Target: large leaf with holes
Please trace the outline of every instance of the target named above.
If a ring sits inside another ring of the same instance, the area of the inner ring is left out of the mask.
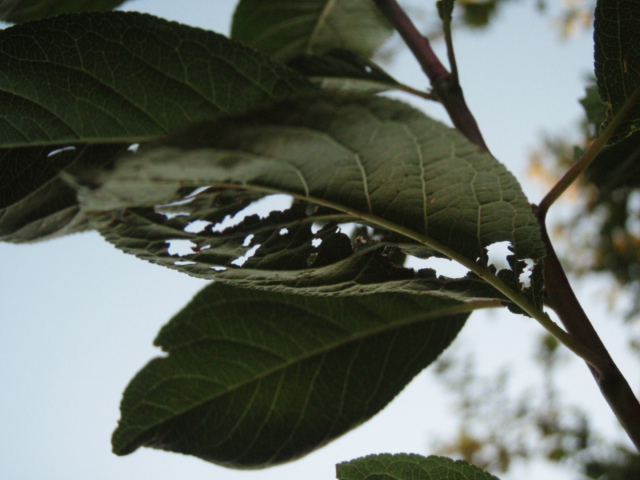
[[[126,2],[126,0],[0,0],[0,20],[7,22],[16,23],[36,20],[51,16],[67,13],[73,13],[89,11],[107,11],[112,10]]]
[[[367,57],[371,57],[375,51],[393,32],[392,27],[380,13],[372,0],[280,0],[266,2],[262,0],[240,0],[233,18],[231,37],[265,52],[280,61],[286,61],[300,54],[321,54],[334,48],[343,48],[357,52]]]
[[[85,209],[98,211],[158,205],[174,199],[179,188],[205,185],[265,193],[282,193],[340,212],[334,223],[356,221],[378,226],[404,239],[404,243],[417,244],[468,265],[472,262],[486,262],[486,247],[496,242],[509,241],[517,258],[539,260],[544,254],[537,222],[516,180],[501,164],[488,154],[482,153],[460,134],[404,104],[388,99],[358,95],[329,95],[319,93],[283,101],[276,105],[244,115],[229,116],[201,123],[120,159],[113,172],[107,172],[96,180],[101,187],[83,190],[81,197]],[[310,257],[306,249],[299,257],[295,249],[309,238],[309,221],[299,220],[308,227],[297,231],[293,223],[278,228],[281,219],[274,217],[268,220],[268,237],[254,239],[255,260],[230,274],[244,277],[246,281],[290,257],[298,265],[289,264],[299,281],[305,276],[301,268],[323,267],[343,260],[352,261],[354,248],[347,239],[337,236],[335,229],[327,234],[334,237],[326,261]],[[133,239],[138,248],[160,231],[152,225],[163,223],[157,217],[146,224],[148,231],[137,233],[123,222],[122,230],[105,230],[105,236],[117,246],[129,249]],[[202,266],[187,266],[186,271],[201,273],[213,267],[229,268],[228,260],[218,258],[216,238],[194,240],[205,260]],[[253,226],[245,225],[236,233],[243,239],[251,233],[258,235],[264,223]],[[281,228],[290,228],[299,237],[282,234]],[[198,263],[198,256],[183,259]]]
[[[113,436],[114,452],[123,455],[145,446],[195,455],[209,461],[234,468],[258,468],[284,462],[304,455],[364,422],[379,411],[400,392],[413,377],[431,363],[449,345],[463,325],[473,306],[426,296],[395,294],[382,294],[357,297],[314,297],[270,293],[227,286],[216,282],[207,287],[163,328],[155,342],[169,355],[152,360],[132,381],[125,391],[121,406],[122,418]]]
[[[423,259],[443,255],[405,237],[381,230],[373,236],[370,228],[359,228],[349,235],[342,230],[360,219],[335,210],[297,201],[283,211],[275,211],[266,216],[250,215],[232,225],[227,219],[242,217],[246,208],[256,209],[254,201],[261,200],[267,209],[271,200],[254,191],[211,188],[174,205],[157,208],[131,208],[112,213],[108,223],[101,230],[105,238],[129,254],[200,278],[213,279],[235,285],[276,291],[317,295],[357,295],[388,291],[412,293],[425,293],[456,299],[470,299],[505,298],[499,292],[473,274],[460,278],[447,278],[428,268],[415,269],[404,266],[404,253]],[[538,295],[543,282],[532,277],[532,287],[524,290]],[[498,274],[504,276],[511,271],[503,270]],[[541,301],[531,298],[538,306]]]
[[[595,70],[598,88],[601,98],[609,107],[608,115],[609,119],[616,115],[626,101],[640,84],[640,15],[638,11],[638,2],[634,0],[598,0],[595,13]],[[625,121],[618,129],[614,139],[619,141],[640,126],[640,102],[637,102]]]
[[[113,12],[67,15],[16,26],[0,31],[0,183],[0,234],[2,239],[16,242],[32,240],[63,232],[77,211],[72,192],[59,178],[59,173],[78,164],[104,165],[116,150],[220,112],[238,112],[276,98],[280,98],[312,88],[299,74],[270,60],[262,55],[214,33],[136,13]],[[30,232],[16,230],[27,226]]]
[[[336,469],[338,480],[472,480],[499,480],[494,476],[480,468],[463,461],[457,461],[444,457],[431,456],[425,457],[414,454],[379,454],[364,457],[338,464]]]

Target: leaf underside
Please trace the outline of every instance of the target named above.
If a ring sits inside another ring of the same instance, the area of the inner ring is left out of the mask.
[[[414,454],[380,454],[372,455],[341,463],[337,465],[337,480],[472,480],[499,480],[494,476],[480,468],[463,461],[457,461],[444,457],[431,456],[425,457]]]
[[[156,342],[169,356],[151,361],[132,381],[125,392],[121,406],[122,418],[113,437],[114,452],[123,455],[145,446],[195,455],[211,462],[234,468],[261,468],[295,459],[323,445],[358,425],[379,411],[400,392],[411,379],[434,360],[450,343],[462,327],[469,313],[452,314],[459,303],[425,296],[384,294],[355,297],[315,297],[279,294],[230,287],[216,282],[207,287],[160,332]]]
[[[595,42],[595,71],[599,93],[602,99],[609,107],[608,115],[609,120],[615,116],[629,97],[640,84],[640,16],[638,12],[638,2],[634,0],[598,0],[595,12],[594,36]],[[619,141],[640,127],[640,103],[638,101],[625,120],[616,131],[612,141]]]
[[[113,12],[66,15],[16,26],[0,31],[0,157],[0,240],[15,242],[33,241],[94,227],[79,211],[72,191],[59,176],[65,169],[102,168],[133,143],[159,135],[220,112],[239,112],[267,101],[313,89],[300,74],[217,34],[137,13]]]
[[[266,53],[278,61],[285,62],[300,54],[322,54],[334,48],[348,49],[370,58],[378,47],[393,34],[393,28],[380,13],[372,0],[281,0],[266,2],[262,0],[240,0],[233,18],[231,37]]]
[[[387,99],[355,95],[325,95],[320,93],[289,100],[257,112],[203,123],[121,159],[114,172],[97,180],[101,187],[83,191],[80,196],[87,210],[122,210],[122,215],[101,231],[108,240],[124,250],[193,275],[262,288],[302,289],[300,293],[370,293],[381,289],[407,291],[467,290],[471,297],[488,295],[486,286],[480,294],[475,288],[480,282],[470,277],[457,282],[436,278],[432,271],[415,272],[393,263],[388,254],[393,245],[421,259],[443,254],[442,247],[469,259],[483,261],[486,247],[496,242],[510,241],[516,258],[539,260],[544,254],[535,218],[517,182],[499,162],[478,150],[461,135],[401,103]],[[310,213],[305,203],[262,219],[251,217],[229,229],[215,230],[222,216],[238,214],[255,195],[283,193],[322,207]],[[153,206],[179,200],[179,188],[204,186],[212,189],[199,200],[182,206],[185,216],[169,218],[154,211]],[[338,229],[351,222],[380,227],[391,234],[360,244]],[[171,258],[166,246],[173,240],[191,240],[194,252]],[[195,219],[210,222],[198,234],[185,230]],[[253,255],[240,267],[233,263],[251,249]],[[237,192],[220,195],[218,191],[236,186]]]
[[[112,10],[123,4],[127,0],[0,0],[0,20],[12,23],[18,23],[42,19],[51,16],[67,13],[73,13],[91,11],[107,11]]]

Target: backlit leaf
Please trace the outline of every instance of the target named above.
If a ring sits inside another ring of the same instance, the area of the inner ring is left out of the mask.
[[[260,468],[288,461],[306,454],[361,424],[379,411],[400,392],[413,377],[431,363],[454,339],[469,314],[458,311],[462,304],[426,296],[385,294],[356,297],[313,297],[270,293],[227,286],[216,282],[207,287],[163,328],[155,342],[169,355],[151,361],[132,381],[125,391],[121,407],[122,417],[113,437],[114,452],[123,455],[145,446],[195,455],[208,461],[234,468]]]
[[[595,71],[599,93],[602,99],[609,107],[608,115],[609,119],[616,115],[626,101],[640,84],[640,16],[638,12],[638,2],[634,0],[598,0],[595,12]],[[640,102],[637,102],[625,121],[618,129],[613,140],[620,140],[635,130],[640,126]]]
[[[64,169],[103,164],[133,143],[159,135],[219,112],[235,112],[312,88],[300,74],[218,34],[137,13],[112,12],[66,15],[0,30],[0,186],[0,239],[16,242],[47,238],[51,235],[66,233],[68,225],[77,223],[77,207],[73,193],[58,176]]]
[[[433,456],[425,457],[414,454],[379,454],[360,458],[347,462],[337,464],[337,480],[499,480],[494,476],[480,468],[463,461],[455,461],[449,458]]]
[[[343,48],[357,52],[366,57],[371,57],[377,48],[392,35],[393,29],[377,9],[372,0],[279,0],[266,2],[262,0],[240,0],[233,18],[231,37],[266,53],[283,63],[300,54],[322,54],[334,48]]]
[[[0,0],[0,20],[12,23],[17,23],[41,19],[47,17],[67,13],[74,13],[90,11],[107,11],[112,10],[126,2],[126,0]]]
[[[544,255],[537,222],[518,184],[511,174],[490,155],[481,152],[460,134],[400,102],[371,96],[314,94],[294,99],[245,115],[225,117],[202,123],[121,159],[113,172],[104,174],[98,181],[102,187],[83,190],[81,197],[86,209],[99,211],[152,206],[176,200],[179,188],[206,185],[215,188],[234,188],[263,194],[281,193],[337,211],[334,224],[355,222],[378,226],[400,235],[408,246],[421,244],[444,255],[485,262],[485,248],[496,242],[511,241],[516,258],[537,260]],[[253,259],[247,262],[249,272],[261,274],[260,270],[272,255],[288,256],[292,236],[277,234],[284,228],[294,231],[295,223],[281,225],[275,216],[268,221],[254,225],[257,232],[267,228]],[[213,267],[229,268],[228,260],[216,260],[218,236],[206,234],[194,242],[210,261],[191,269],[200,273]],[[115,245],[129,248],[128,239],[137,239],[139,247],[150,234],[139,235],[125,223],[103,231]],[[327,264],[354,260],[353,250],[341,249]],[[304,242],[311,241],[310,220],[297,214],[298,220],[307,227],[299,231]],[[307,243],[298,261],[313,268]],[[240,231],[226,232],[243,238],[254,232],[251,226],[244,225]],[[153,233],[153,223],[163,223],[157,217],[145,225]],[[198,263],[198,256],[183,259]],[[304,272],[294,272],[296,278],[304,277]]]

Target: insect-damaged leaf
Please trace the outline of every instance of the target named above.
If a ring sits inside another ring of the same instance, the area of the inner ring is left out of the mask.
[[[0,20],[12,23],[17,23],[41,19],[47,17],[67,13],[73,13],[89,11],[107,11],[112,10],[126,2],[126,0],[0,0]]]
[[[602,99],[609,107],[608,115],[609,120],[618,113],[626,101],[640,84],[640,15],[638,15],[638,2],[634,0],[598,0],[595,12],[595,71],[599,93]],[[635,106],[628,115],[624,122],[618,128],[613,140],[620,140],[638,128],[640,124],[640,102],[636,102]]]
[[[419,244],[449,256],[483,261],[486,247],[496,242],[510,241],[517,258],[537,260],[544,255],[537,222],[516,180],[502,165],[489,155],[482,153],[459,133],[427,117],[407,105],[387,99],[360,95],[328,95],[319,93],[285,101],[249,114],[225,117],[199,124],[121,159],[114,171],[98,179],[101,187],[81,194],[86,210],[110,210],[140,206],[151,206],[175,200],[178,188],[204,185],[267,193],[284,193],[334,210],[344,216],[337,223],[354,221],[379,226],[406,239],[405,243]],[[124,225],[125,235],[105,230],[105,236],[118,245],[131,234]],[[261,246],[255,253],[254,273],[271,251]],[[216,245],[203,238],[195,242],[201,250],[209,244],[212,258],[216,255]],[[289,237],[278,239],[280,249],[287,252]],[[207,267],[228,265],[212,261]],[[255,233],[248,227],[241,233]]]
[[[455,279],[439,276],[432,269],[424,268],[417,271],[403,266],[403,255],[399,262],[396,258],[402,251],[423,259],[442,255],[404,237],[380,230],[378,234],[364,238],[356,232],[367,228],[358,229],[348,237],[339,226],[359,219],[325,207],[310,208],[308,204],[297,200],[286,211],[275,211],[263,218],[252,215],[232,226],[222,227],[224,219],[242,216],[243,210],[262,197],[258,192],[228,189],[209,189],[168,210],[163,206],[158,214],[153,208],[132,208],[112,213],[108,225],[100,229],[106,239],[124,251],[149,261],[201,278],[214,279],[230,284],[274,291],[318,295],[358,295],[380,292],[428,293],[454,299],[468,299],[506,298],[474,274]],[[179,254],[171,250],[178,241],[190,245]]]
[[[480,468],[463,461],[457,461],[444,457],[431,456],[425,457],[414,454],[381,454],[372,455],[341,463],[337,465],[337,480],[472,480],[499,480],[494,476]]]
[[[469,313],[460,313],[461,303],[424,296],[397,294],[382,294],[357,297],[317,297],[277,294],[227,286],[216,282],[207,287],[160,332],[156,342],[169,356],[151,361],[132,381],[125,391],[121,407],[122,417],[113,437],[114,452],[124,455],[144,446],[191,454],[212,462],[235,468],[259,468],[295,459],[327,443],[373,416],[398,394],[415,375],[427,366],[449,345],[463,325]]]
[[[135,13],[113,12],[67,15],[11,27],[0,32],[0,134],[0,239],[16,242],[34,240],[89,227],[79,216],[73,192],[58,176],[64,169],[103,165],[132,143],[158,135],[219,112],[238,112],[270,100],[313,89],[301,75],[253,51],[214,33]]]
[[[237,7],[233,20],[231,37],[265,52],[280,61],[285,62],[300,54],[322,54],[334,48],[342,48],[357,52],[366,57],[371,57],[377,48],[394,33],[391,26],[381,14],[371,0],[281,0],[277,2],[266,2],[262,0],[241,0]]]

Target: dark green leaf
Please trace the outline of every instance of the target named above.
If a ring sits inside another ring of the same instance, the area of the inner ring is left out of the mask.
[[[393,30],[371,0],[280,0],[276,2],[266,2],[262,0],[241,0],[234,14],[231,37],[265,52],[280,61],[285,62],[300,54],[322,54],[334,48],[342,48],[354,51],[370,58],[378,47],[393,34]]]
[[[609,106],[608,115],[609,119],[616,115],[626,101],[640,84],[640,16],[638,12],[638,2],[634,0],[598,0],[595,12],[595,71],[599,93],[602,99]],[[620,140],[635,130],[640,126],[640,102],[637,102],[623,124],[618,128],[613,140]]]
[[[231,287],[216,282],[206,288],[160,332],[156,342],[169,356],[151,361],[132,381],[125,392],[121,406],[122,418],[113,437],[114,452],[121,455],[131,453],[141,445],[195,455],[209,461],[234,468],[260,468],[287,461],[304,455],[343,434],[373,416],[398,394],[413,377],[432,362],[449,345],[463,325],[469,313],[461,313],[462,304],[426,296],[383,294],[358,297],[311,297],[270,293]]]
[[[214,33],[135,13],[113,12],[67,15],[0,30],[0,157],[0,236],[5,240],[19,242],[75,231],[77,226],[86,224],[78,219],[74,195],[58,176],[65,168],[104,164],[132,143],[158,135],[219,112],[238,112],[267,101],[311,89],[305,79],[294,71],[272,61],[260,54]]]
[[[215,33],[132,12],[110,12],[112,13],[67,15],[11,27],[0,32],[0,119],[0,147],[15,147],[83,142],[119,141],[132,143],[166,132],[215,113],[243,111],[266,101],[310,89],[307,82],[297,73],[273,62],[256,52]]]
[[[337,465],[337,480],[499,480],[495,476],[475,466],[463,461],[455,461],[449,458],[432,456],[426,457],[414,454],[381,454],[367,456]]]
[[[164,207],[161,214],[150,208],[131,208],[112,214],[109,224],[101,229],[105,238],[126,252],[143,259],[205,279],[213,279],[236,285],[285,292],[319,295],[357,295],[381,292],[431,293],[440,296],[457,299],[473,299],[504,298],[500,293],[473,274],[456,280],[438,275],[431,269],[412,270],[395,261],[395,253],[405,252],[423,259],[441,255],[402,236],[390,234],[379,235],[370,239],[349,239],[338,226],[358,219],[328,208],[317,208],[312,214],[305,202],[295,202],[288,210],[273,212],[263,219],[254,214],[235,225],[222,229],[219,225],[223,219],[237,215],[261,195],[251,191],[210,189],[186,204],[177,205],[179,215],[168,218]],[[175,241],[189,242],[191,249],[178,255],[170,250]],[[206,221],[206,226],[196,233],[189,226]],[[237,263],[251,252],[255,253],[243,265]],[[324,223],[324,228],[317,230],[312,227]]]
[[[0,0],[0,20],[7,22],[17,23],[41,19],[47,17],[67,13],[74,13],[90,11],[107,11],[112,10],[123,4],[127,0]]]
[[[604,199],[618,188],[625,187],[636,187],[640,186],[640,132],[636,131],[617,143],[603,148],[596,158],[589,167],[586,173],[587,179],[595,184],[599,189]]]
[[[361,55],[351,51],[342,49],[334,49],[323,55],[310,55],[302,54],[295,57],[286,64],[303,74],[313,83],[322,88],[337,90],[357,90],[375,93],[391,89],[401,89],[406,88],[398,82],[377,65]]]
[[[239,188],[266,193],[285,193],[309,202],[326,206],[360,220],[401,234],[449,256],[483,261],[486,247],[496,242],[510,241],[517,257],[539,259],[544,253],[537,222],[516,180],[501,164],[488,154],[482,153],[460,134],[400,102],[371,96],[315,94],[291,100],[245,115],[225,117],[202,123],[121,160],[113,173],[103,175],[101,188],[83,191],[82,198],[88,210],[111,210],[136,206],[151,206],[172,201],[179,186],[209,185],[223,187],[236,184]]]
[[[455,4],[454,0],[437,0],[436,4],[439,15],[444,24],[450,25],[452,21],[452,15],[454,8],[454,4]]]
[[[87,216],[79,207],[76,196],[76,191],[59,177],[62,170],[72,171],[78,166],[98,168],[108,168],[114,157],[126,151],[127,145],[115,145],[100,146],[84,145],[72,146],[56,151],[49,148],[40,147],[0,150],[0,237],[0,241],[20,243],[45,240],[98,227],[103,218],[96,212]]]
[[[497,12],[497,7],[501,0],[486,0],[488,1],[474,2],[459,2],[463,13],[463,20],[465,25],[474,28],[484,28],[488,26],[491,20]]]

